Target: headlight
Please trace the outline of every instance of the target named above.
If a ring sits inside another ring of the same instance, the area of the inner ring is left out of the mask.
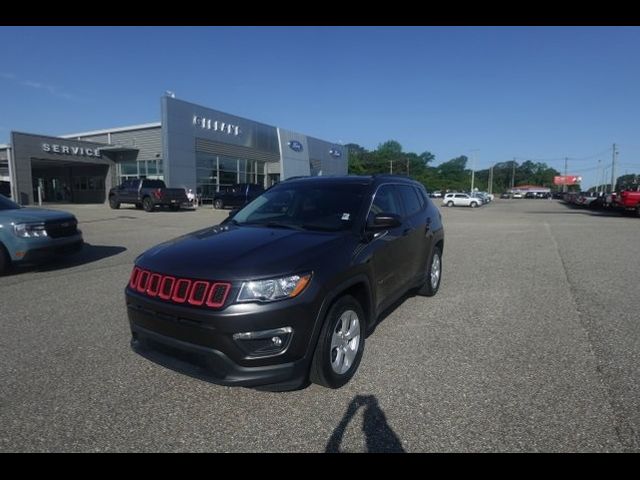
[[[44,237],[48,236],[44,223],[22,223],[18,224],[13,224],[14,232],[18,237],[25,238]]]
[[[237,300],[239,302],[257,301],[268,302],[288,298],[293,298],[300,294],[306,287],[309,283],[312,274],[307,274],[303,275],[295,275],[274,279],[256,281],[244,282],[241,287]]]

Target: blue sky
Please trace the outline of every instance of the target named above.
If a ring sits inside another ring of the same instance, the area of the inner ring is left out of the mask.
[[[640,28],[632,27],[137,27],[0,27],[0,143],[8,143],[10,130],[54,135],[160,121],[160,97],[166,89],[175,92],[177,98],[328,140],[357,143],[371,150],[389,138],[400,142],[405,151],[435,153],[437,164],[460,155],[475,156],[477,169],[510,159],[543,161],[563,172],[565,156],[569,158],[569,174],[582,174],[585,188],[595,184],[599,165],[611,165],[611,144],[619,144],[617,174],[640,172]]]

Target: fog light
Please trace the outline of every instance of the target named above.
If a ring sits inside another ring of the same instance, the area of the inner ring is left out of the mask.
[[[293,331],[292,327],[284,327],[282,328],[262,331],[237,333],[233,335],[233,338],[246,355],[250,357],[260,357],[276,355],[284,352],[290,343]]]

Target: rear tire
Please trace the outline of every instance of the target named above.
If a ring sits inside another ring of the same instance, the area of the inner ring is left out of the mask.
[[[349,295],[345,295],[334,303],[327,314],[319,336],[309,374],[310,382],[334,389],[342,387],[351,379],[357,370],[363,354],[365,340],[366,320],[363,309],[357,300]]]
[[[109,196],[109,205],[111,209],[119,209],[120,207],[120,202],[118,202],[115,196],[111,196],[110,198]]]
[[[433,296],[438,292],[442,276],[442,249],[438,246],[434,246],[433,250],[428,261],[426,273],[426,278],[424,284],[419,288],[418,293],[419,295],[429,297]]]
[[[220,199],[218,199],[214,201],[214,208],[217,209],[223,209],[224,207],[224,202]]]
[[[149,197],[145,197],[143,200],[143,207],[146,212],[152,212],[154,209],[154,205],[152,199]]]

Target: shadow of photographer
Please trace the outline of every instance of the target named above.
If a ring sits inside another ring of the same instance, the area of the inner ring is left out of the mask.
[[[325,453],[341,453],[340,448],[347,426],[360,408],[364,408],[362,430],[365,436],[367,451],[368,452],[406,453],[399,438],[388,424],[384,413],[380,407],[376,397],[372,395],[357,395],[350,403],[341,421],[332,434],[326,446]]]

